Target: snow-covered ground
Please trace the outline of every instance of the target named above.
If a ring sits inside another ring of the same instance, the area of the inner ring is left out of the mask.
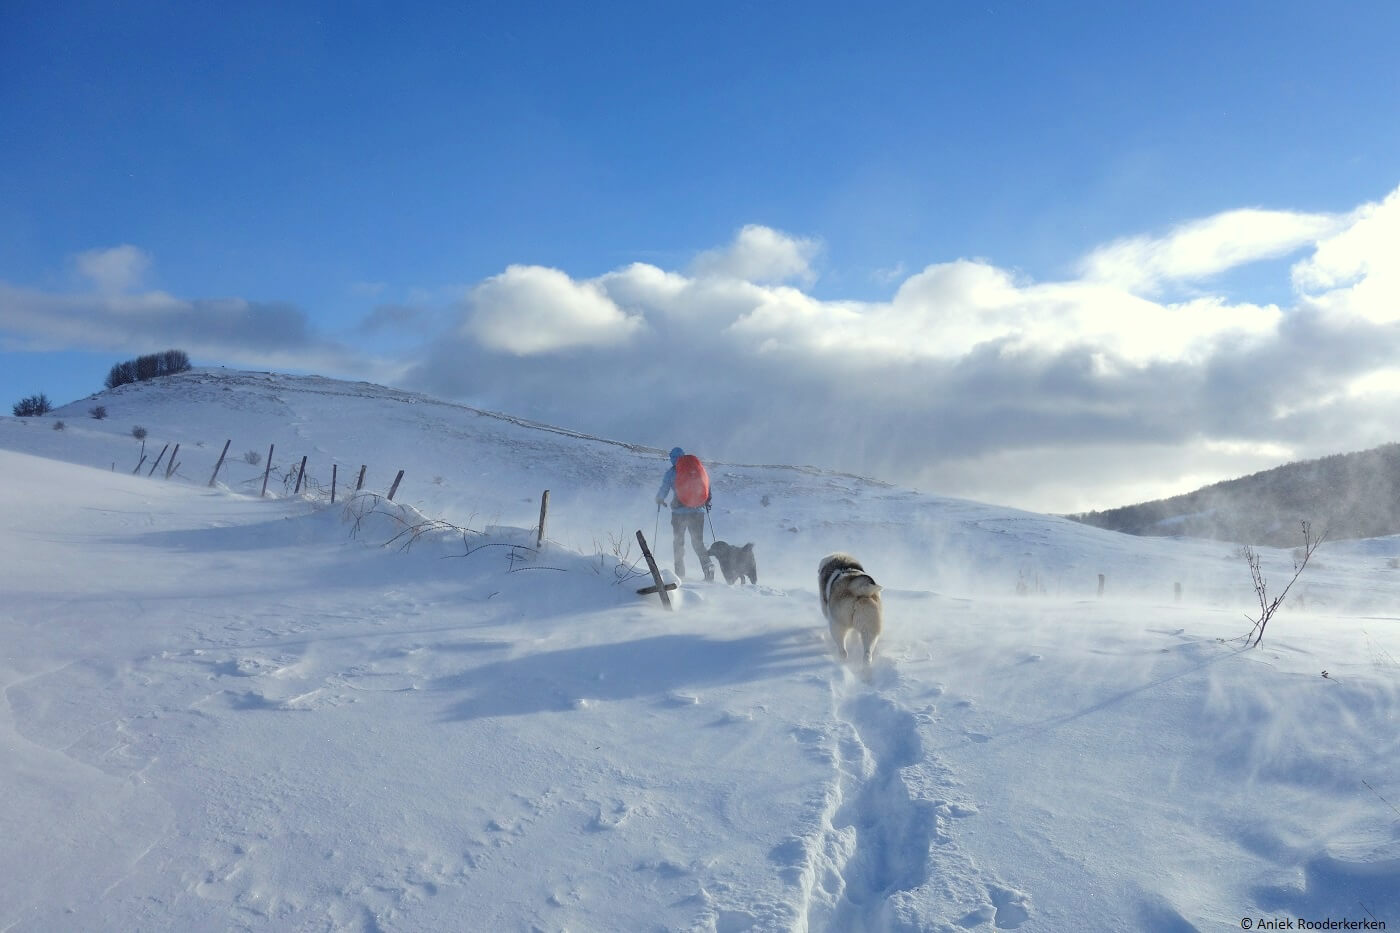
[[[0,422],[0,930],[1054,930],[1215,930],[1276,919],[1400,921],[1400,540],[1324,543],[1258,649],[1241,647],[1254,597],[1244,562],[1222,542],[1130,538],[1050,517],[933,496],[807,467],[711,464],[718,537],[756,546],[759,586],[684,584],[674,613],[640,596],[638,528],[670,566],[669,528],[652,503],[665,455],[368,385],[215,369],[123,388],[40,417]],[[886,636],[869,675],[835,661],[816,606],[815,564],[836,549],[852,551],[885,587]],[[1291,577],[1291,554],[1264,550],[1271,587]],[[305,456],[312,491],[293,496],[283,476]],[[264,470],[244,457],[276,445],[268,498],[259,496]],[[533,550],[541,492],[551,492],[544,547]],[[179,442],[178,468],[168,481],[153,456]],[[207,486],[224,441],[232,441],[216,487]],[[382,499],[400,468],[406,472],[393,504]],[[365,495],[346,493],[365,464]]]

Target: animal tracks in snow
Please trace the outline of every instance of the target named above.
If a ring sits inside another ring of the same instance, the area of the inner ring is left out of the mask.
[[[937,714],[933,705],[911,711],[895,699],[900,683],[896,672],[877,670],[869,686],[847,677],[832,683],[834,727],[798,726],[791,735],[813,757],[830,761],[835,778],[827,793],[812,801],[819,814],[812,831],[795,835],[772,851],[769,858],[782,865],[789,880],[802,888],[808,927],[814,930],[875,931],[921,930],[933,927],[1016,929],[1032,917],[1031,897],[981,870],[957,841],[957,823],[980,812],[974,804],[962,797],[956,776],[928,751],[921,732]]]

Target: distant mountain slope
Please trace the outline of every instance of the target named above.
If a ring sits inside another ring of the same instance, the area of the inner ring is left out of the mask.
[[[1101,511],[1068,516],[1074,520],[1105,529],[1146,536],[1190,536],[1284,547],[1301,544],[1300,521],[1310,521],[1315,535],[1325,531],[1330,540],[1376,537],[1400,533],[1400,444],[1392,443],[1372,449],[1293,463],[1213,485],[1180,496]]]

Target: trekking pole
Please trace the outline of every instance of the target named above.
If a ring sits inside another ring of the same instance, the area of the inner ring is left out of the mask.
[[[656,541],[659,530],[659,516],[661,509],[661,505],[659,502],[657,505],[656,519],[652,541]]]
[[[713,527],[712,519],[710,517],[710,510],[707,506],[706,511],[706,518],[708,523],[709,521],[712,542],[718,539]]]

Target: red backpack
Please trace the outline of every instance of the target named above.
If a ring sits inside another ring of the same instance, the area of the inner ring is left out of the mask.
[[[674,483],[676,498],[684,506],[694,508],[702,506],[710,499],[709,477],[699,458],[694,455],[687,454],[678,458],[675,465],[676,473]]]

